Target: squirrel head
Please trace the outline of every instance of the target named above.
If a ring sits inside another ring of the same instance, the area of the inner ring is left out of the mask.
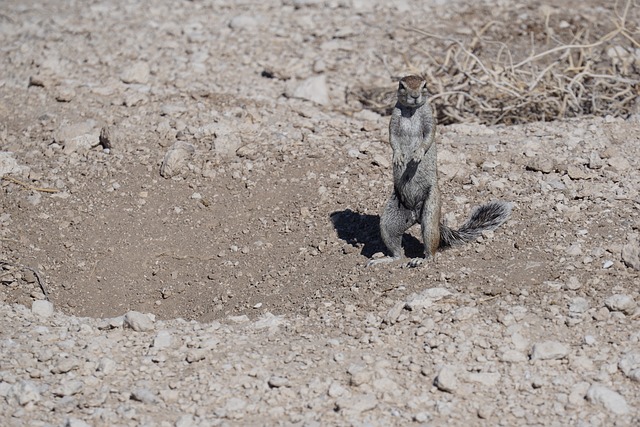
[[[399,103],[404,106],[412,108],[417,108],[426,103],[429,93],[426,87],[426,80],[420,76],[414,75],[410,75],[403,78],[399,81],[399,85],[397,93],[397,98]]]

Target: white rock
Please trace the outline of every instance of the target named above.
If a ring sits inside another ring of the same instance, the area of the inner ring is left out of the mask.
[[[192,415],[188,414],[187,415],[183,415],[179,418],[177,419],[175,423],[175,427],[195,427],[199,425],[196,421]]]
[[[581,314],[587,311],[589,307],[589,303],[588,302],[585,298],[581,297],[576,297],[571,300],[569,307],[569,312],[577,314]]]
[[[396,302],[396,304],[390,309],[389,309],[384,318],[384,322],[388,324],[395,324],[401,314],[405,306],[405,302],[399,301],[401,302]]]
[[[351,376],[350,381],[350,385],[358,387],[370,383],[372,379],[372,372],[365,367],[365,366],[354,364],[349,366],[347,370],[348,374]]]
[[[232,18],[229,23],[229,27],[235,30],[240,29],[251,29],[257,26],[258,22],[255,17],[244,15],[240,15]]]
[[[623,313],[628,315],[633,314],[637,306],[636,302],[630,296],[623,294],[615,294],[605,300],[605,305],[609,310],[614,311],[619,311]]]
[[[467,379],[469,382],[473,382],[481,384],[488,387],[492,387],[496,386],[499,382],[501,378],[501,374],[496,372],[494,373],[484,373],[475,372],[467,374]]]
[[[578,243],[572,243],[566,250],[566,254],[570,256],[577,256],[582,254],[582,249],[580,244]]]
[[[640,270],[640,244],[637,237],[633,236],[635,237],[630,238],[628,243],[623,246],[621,256],[623,261],[626,266],[632,268],[636,270]]]
[[[9,174],[20,174],[26,168],[19,165],[13,156],[13,152],[0,151],[0,177]]]
[[[565,357],[569,354],[569,347],[559,342],[553,341],[547,341],[534,344],[531,351],[531,360],[546,360],[561,359]]]
[[[389,377],[383,377],[372,380],[372,384],[373,388],[378,392],[387,394],[398,397],[402,395],[402,388],[398,386],[398,384]]]
[[[492,418],[491,417],[495,411],[495,407],[489,404],[484,403],[478,408],[477,412],[477,416],[481,419],[488,420],[486,419]]]
[[[198,349],[193,349],[187,352],[185,360],[189,363],[193,363],[198,362],[205,359],[206,357],[210,352],[209,350],[200,348]]]
[[[126,313],[124,317],[124,325],[132,329],[137,332],[143,332],[150,331],[154,329],[154,324],[148,315],[135,311],[131,311]]]
[[[109,375],[115,372],[117,368],[117,364],[114,360],[107,357],[103,357],[98,364],[96,370],[105,374],[105,375]]]
[[[8,396],[13,386],[13,385],[4,381],[0,381],[0,397],[5,398]]]
[[[247,315],[239,315],[237,316],[229,316],[228,319],[232,322],[240,324],[241,323],[246,323],[250,320]]]
[[[195,147],[191,144],[181,141],[179,141],[172,145],[165,155],[160,170],[161,177],[170,178],[177,175],[186,170],[187,163],[192,157],[195,152]]]
[[[282,325],[286,325],[287,321],[285,320],[284,316],[276,316],[269,312],[265,312],[258,320],[256,320],[253,326],[256,329],[265,329],[274,330]]]
[[[171,346],[172,342],[172,336],[170,332],[166,330],[160,330],[154,339],[153,343],[153,347],[159,349],[167,348]]]
[[[232,157],[236,155],[238,150],[242,146],[242,141],[237,128],[234,124],[219,122],[214,124],[212,128],[214,136],[215,136],[213,144],[214,151],[218,154],[224,157]]]
[[[458,387],[457,373],[457,369],[455,367],[448,365],[444,365],[439,372],[434,382],[434,384],[439,390],[451,393],[454,393]]]
[[[520,352],[525,352],[529,349],[530,343],[530,341],[525,337],[521,334],[517,332],[514,332],[511,336],[511,340],[514,345],[515,349],[519,351]]]
[[[406,303],[406,308],[409,310],[416,310],[421,308],[425,308],[431,306],[434,302],[438,301],[448,296],[453,294],[445,288],[430,288],[425,290],[419,294],[411,296]]]
[[[293,0],[292,3],[296,9],[297,8],[310,7],[322,5],[324,2],[324,0]]]
[[[585,397],[590,385],[588,382],[578,382],[580,383],[574,384],[569,395],[568,399],[569,403],[576,406],[580,406],[585,404]]]
[[[336,405],[340,411],[351,411],[357,413],[361,413],[367,411],[372,410],[376,407],[378,402],[376,396],[372,394],[365,394],[363,395],[358,395],[351,397],[346,397],[339,399],[336,403]]]
[[[144,403],[149,404],[153,404],[157,402],[157,398],[153,392],[146,388],[139,388],[134,390],[131,394],[131,399]]]
[[[24,406],[32,402],[36,402],[40,401],[41,397],[38,387],[32,382],[28,380],[21,380],[12,386],[9,390],[7,394],[7,401],[14,399],[19,405]]]
[[[44,300],[37,300],[32,303],[32,307],[31,309],[33,313],[43,318],[47,318],[53,315],[54,311],[54,307],[52,303],[48,301]]]
[[[622,356],[618,364],[618,366],[623,373],[629,378],[635,381],[640,381],[640,353],[631,352],[626,354]]]
[[[65,421],[64,427],[92,427],[88,424],[82,420],[75,418],[67,418]]]
[[[377,154],[373,156],[372,163],[379,166],[383,168],[388,168],[390,167],[390,163],[386,156],[380,155],[381,154]]]
[[[79,367],[78,358],[71,356],[68,357],[63,357],[59,359],[55,365],[51,368],[51,372],[55,374],[63,374],[71,371]]]
[[[54,141],[61,145],[63,145],[69,141],[85,135],[94,135],[99,144],[99,130],[95,121],[93,120],[85,120],[87,121],[76,123],[67,123],[60,126],[53,136],[54,137]]]
[[[468,307],[464,306],[455,310],[453,314],[453,319],[460,322],[472,319],[474,317],[480,312],[476,307]]]
[[[590,154],[588,167],[591,169],[599,169],[603,167],[604,163],[602,159],[597,151],[592,151]]]
[[[618,393],[604,386],[597,384],[593,384],[587,392],[586,397],[590,402],[599,404],[609,411],[617,415],[622,415],[630,413],[630,409],[624,397]]]
[[[124,83],[129,83],[144,84],[148,83],[150,75],[150,67],[147,62],[139,61],[129,66],[122,71],[120,78]]]
[[[224,407],[227,411],[231,412],[235,412],[244,410],[247,404],[246,400],[245,400],[241,398],[234,397],[230,397],[227,401]]]
[[[84,383],[79,380],[75,380],[63,379],[60,384],[58,388],[56,388],[53,392],[54,395],[62,397],[74,395],[78,393],[83,389]]]
[[[618,172],[623,172],[631,168],[631,164],[630,163],[626,158],[618,156],[619,157],[613,157],[607,160],[607,163],[614,169]]]
[[[293,97],[298,98],[305,99],[321,105],[326,105],[330,104],[329,91],[326,83],[326,79],[325,75],[319,75],[317,76],[313,76],[306,79],[299,83],[293,92]]]
[[[347,391],[347,389],[337,382],[333,382],[329,387],[327,394],[331,397],[336,398],[344,395]]]
[[[588,372],[594,370],[594,363],[589,357],[585,356],[577,356],[570,358],[570,363],[572,370],[579,372]]]
[[[349,148],[347,155],[351,158],[358,158],[361,154],[359,150],[354,148],[350,149]]]
[[[99,140],[99,136],[95,134],[84,134],[65,141],[63,149],[63,153],[67,155],[75,152],[79,153],[83,153],[100,144]]]
[[[515,350],[508,350],[506,351],[500,355],[500,359],[504,362],[513,363],[518,363],[525,362],[528,360],[526,355],[519,351]]]
[[[289,381],[288,378],[281,376],[274,375],[269,378],[267,382],[270,388],[277,388],[284,387],[289,385]]]
[[[488,160],[484,162],[483,162],[481,166],[482,170],[487,171],[492,170],[496,168],[501,164],[499,161],[493,160]]]

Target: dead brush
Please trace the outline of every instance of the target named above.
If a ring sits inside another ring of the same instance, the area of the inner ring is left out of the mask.
[[[484,34],[496,22],[490,22],[480,29],[468,43],[424,31],[417,28],[403,28],[424,37],[437,40],[444,48],[439,56],[416,47],[427,59],[421,73],[430,83],[432,105],[436,108],[439,122],[445,124],[468,122],[513,124],[542,121],[589,115],[625,117],[632,113],[640,95],[640,32],[637,21],[628,18],[633,0],[628,0],[620,14],[615,6],[611,22],[615,28],[591,42],[591,28],[582,28],[575,32],[571,43],[561,43],[554,39],[558,45],[538,53],[532,53],[522,61],[514,62],[512,54],[506,44],[485,38]],[[383,114],[390,114],[395,87],[375,87],[353,89],[352,94],[367,108]],[[547,34],[553,34],[548,15],[544,24]],[[487,58],[490,52],[495,54]]]

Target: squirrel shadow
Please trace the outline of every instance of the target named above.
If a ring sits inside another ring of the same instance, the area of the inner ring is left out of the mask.
[[[387,249],[382,240],[380,233],[380,217],[377,215],[361,214],[350,209],[346,209],[341,211],[336,211],[330,214],[330,218],[339,238],[354,247],[361,249],[360,254],[370,259],[375,253],[380,252],[388,253]],[[420,257],[424,255],[424,247],[420,241],[406,232],[403,236],[403,247],[405,251],[405,255],[410,258]]]

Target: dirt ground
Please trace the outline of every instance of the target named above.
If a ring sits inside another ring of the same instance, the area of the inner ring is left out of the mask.
[[[596,209],[601,203],[567,194],[567,203],[589,204],[574,214],[574,228],[554,217],[557,200],[539,195],[539,172],[526,167],[533,155],[555,163],[574,162],[580,169],[591,151],[615,150],[606,140],[585,150],[580,142],[546,135],[549,124],[481,131],[442,127],[440,143],[444,208],[459,224],[472,206],[494,199],[510,200],[518,205],[511,222],[488,243],[449,251],[437,262],[423,269],[363,268],[370,256],[383,250],[378,233],[378,215],[391,189],[386,118],[344,104],[344,90],[360,83],[392,82],[384,63],[397,76],[420,69],[419,57],[410,57],[409,68],[393,50],[411,54],[417,37],[396,27],[393,19],[370,22],[379,6],[361,4],[363,11],[315,5],[301,8],[276,4],[227,6],[204,2],[184,2],[167,21],[168,5],[161,4],[142,15],[134,6],[94,4],[67,14],[63,3],[14,6],[3,18],[6,51],[2,84],[2,149],[13,154],[21,172],[7,175],[28,184],[26,188],[10,180],[3,181],[2,252],[6,260],[42,269],[52,301],[69,315],[108,317],[130,310],[158,313],[159,317],[211,320],[234,314],[305,313],[326,302],[355,304],[368,310],[388,290],[402,285],[411,293],[427,282],[463,273],[469,291],[495,285],[509,291],[529,283],[553,280],[566,273],[566,264],[548,249],[586,238],[621,245],[628,229],[627,209]],[[324,106],[286,96],[298,81],[316,75],[326,77],[330,100]],[[166,152],[177,140],[191,144],[194,153],[174,177],[162,178],[159,168]],[[10,275],[1,289],[7,301],[29,304],[38,283]],[[605,137],[636,147],[636,126],[616,122],[592,126]],[[460,19],[472,16],[481,24],[489,7],[459,3]],[[109,127],[113,146],[107,155],[98,144],[100,129]],[[566,160],[532,145],[532,140],[550,140],[551,149],[566,152]],[[451,7],[434,6],[443,33]],[[407,236],[408,257],[423,252],[418,240]],[[388,11],[399,20],[412,5],[406,3]],[[540,6],[514,6],[519,14],[538,14]],[[417,16],[407,25],[432,26],[433,19]],[[605,169],[585,182],[610,179]],[[310,18],[327,19],[331,24],[322,29]],[[576,237],[577,228],[586,228],[590,234]],[[631,163],[636,158],[624,147],[623,153]],[[54,188],[56,193],[41,192],[33,188]],[[98,26],[107,16],[122,15]],[[575,124],[562,124],[574,133]],[[266,31],[271,37],[254,37]]]
[[[408,269],[405,262],[365,268],[369,258],[385,250],[378,232],[379,215],[392,187],[387,128],[389,118],[365,109],[348,94],[360,86],[393,86],[398,76],[419,72],[439,43],[411,31],[411,27],[462,39],[492,20],[496,22],[488,36],[508,44],[517,58],[548,45],[535,28],[548,16],[558,31],[578,31],[583,24],[603,33],[614,6],[595,1],[573,2],[456,1],[452,2],[283,1],[77,2],[5,1],[0,9],[0,254],[0,301],[28,306],[43,297],[39,278],[54,306],[66,316],[113,318],[130,311],[152,313],[164,321],[179,318],[207,323],[245,314],[253,321],[269,314],[305,320],[306,334],[330,335],[331,325],[320,320],[325,312],[383,313],[425,289],[442,286],[459,296],[449,304],[477,307],[476,320],[513,317],[513,306],[542,320],[530,320],[533,337],[557,334],[558,340],[576,345],[589,328],[574,337],[569,306],[579,298],[589,302],[588,318],[600,338],[609,335],[620,353],[638,345],[638,310],[613,308],[604,302],[614,294],[640,301],[638,245],[640,194],[640,113],[624,117],[585,117],[517,125],[452,124],[437,129],[443,212],[449,225],[461,224],[473,207],[494,199],[514,202],[512,218],[502,227],[471,244],[442,252],[434,262]],[[637,419],[638,383],[620,374],[617,390],[625,390],[633,418],[619,418],[620,426]],[[417,226],[403,239],[407,257],[421,256],[423,249]],[[615,419],[604,416],[588,419],[602,426]],[[640,68],[640,50],[636,49],[635,66]]]

